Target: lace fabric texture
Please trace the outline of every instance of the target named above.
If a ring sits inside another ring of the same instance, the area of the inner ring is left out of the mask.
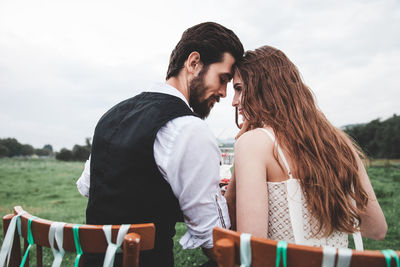
[[[284,240],[290,243],[295,243],[292,224],[303,224],[304,233],[304,237],[307,242],[307,245],[316,246],[328,246],[340,248],[348,248],[348,234],[342,232],[336,231],[327,237],[323,237],[323,233],[319,233],[316,237],[312,235],[318,231],[318,222],[309,212],[307,208],[307,203],[302,195],[302,206],[303,222],[291,222],[287,197],[287,190],[286,181],[281,182],[267,182],[268,188],[268,229],[267,238],[274,240]]]

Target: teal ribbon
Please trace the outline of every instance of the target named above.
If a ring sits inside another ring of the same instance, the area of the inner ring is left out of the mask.
[[[399,258],[397,254],[394,250],[388,249],[380,251],[384,254],[382,255],[384,255],[387,267],[390,267],[391,265],[391,259],[394,258],[396,262],[396,266],[399,267],[400,267],[400,262]]]
[[[80,258],[83,253],[79,240],[79,228],[81,225],[82,224],[78,224],[73,226],[73,231],[74,241],[77,253],[77,255],[75,261],[74,267],[78,267],[79,266],[79,262]]]
[[[287,267],[287,242],[285,241],[278,241],[277,245],[276,260],[276,267],[279,267],[280,265],[281,258],[282,256],[283,266],[286,267]]]
[[[396,266],[399,267],[400,267],[400,261],[398,256],[396,252],[395,251],[390,249],[391,250],[388,250],[391,255],[395,260],[396,262]]]
[[[27,240],[29,245],[28,246],[23,258],[21,262],[20,267],[23,267],[28,257],[29,253],[29,251],[31,247],[34,243],[31,227],[32,220],[36,219],[38,217],[34,216],[33,216],[28,219],[27,232]]]

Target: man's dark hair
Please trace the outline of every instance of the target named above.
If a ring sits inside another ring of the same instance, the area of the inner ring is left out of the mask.
[[[230,30],[219,24],[212,22],[206,22],[194,26],[186,30],[182,35],[182,37],[171,54],[166,79],[173,77],[178,75],[190,53],[197,51],[200,55],[200,59],[204,66],[205,67],[213,63],[220,62],[222,61],[222,57],[225,52],[229,53],[234,57],[236,62],[239,62],[243,56],[244,52],[243,46],[238,37]]]

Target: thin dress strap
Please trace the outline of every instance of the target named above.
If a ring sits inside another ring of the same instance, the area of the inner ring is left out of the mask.
[[[278,143],[279,142],[276,142],[275,136],[270,132],[264,128],[258,128],[264,131],[271,139],[276,144],[278,151],[278,152],[286,168],[289,176],[289,179],[293,179],[292,173],[290,169],[289,165]]]
[[[297,179],[293,179],[288,163],[279,145],[275,140],[274,134],[263,128],[259,128],[262,130],[269,136],[276,145],[280,156],[289,174],[289,178],[286,182],[287,192],[287,199],[290,219],[292,227],[295,243],[298,244],[306,245],[307,241],[305,240],[304,229],[303,230],[304,221],[302,209],[303,202],[302,192],[300,184]]]

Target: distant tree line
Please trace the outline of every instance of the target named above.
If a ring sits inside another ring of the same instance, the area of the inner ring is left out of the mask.
[[[5,139],[0,139],[0,157],[5,157],[26,156],[30,156],[34,155],[41,156],[53,156],[53,149],[51,145],[47,144],[42,148],[35,148],[31,145],[27,144],[22,144],[17,141],[17,139],[13,138],[3,138]]]
[[[372,120],[371,122],[363,124],[350,125],[343,127],[343,130],[356,141],[367,155],[368,157],[377,158],[386,158],[391,159],[396,158],[400,158],[400,116],[394,114],[391,118],[381,121],[380,119]],[[35,148],[28,144],[21,144],[14,138],[6,138],[4,139],[0,139],[0,157],[30,156],[34,155],[41,156],[53,156],[54,154],[52,146],[47,144],[42,148]],[[71,161],[84,161],[88,159],[91,149],[91,142],[90,138],[86,138],[85,145],[74,145],[71,150],[63,148],[55,154],[56,160]]]
[[[365,124],[350,125],[344,127],[344,131],[353,138],[360,146],[367,155],[368,157],[377,158],[387,158],[391,159],[396,158],[400,158],[400,116],[395,114],[390,118],[383,121],[377,119]]]
[[[58,152],[56,154],[56,158],[57,160],[68,161],[83,161],[87,160],[90,154],[91,150],[91,142],[90,138],[86,138],[84,146],[78,145],[74,145],[72,150],[66,149],[67,148],[63,148]]]
[[[43,148],[35,148],[31,145],[27,144],[21,144],[17,139],[13,138],[5,138],[0,140],[0,158],[5,157],[30,157],[35,155],[41,157],[45,156],[50,157],[56,156],[54,157],[58,160],[69,161],[83,161],[87,160],[90,154],[91,148],[91,142],[90,138],[86,138],[85,145],[74,145],[72,150],[67,149],[63,148],[58,152],[54,153],[53,148],[50,144],[44,145]]]

